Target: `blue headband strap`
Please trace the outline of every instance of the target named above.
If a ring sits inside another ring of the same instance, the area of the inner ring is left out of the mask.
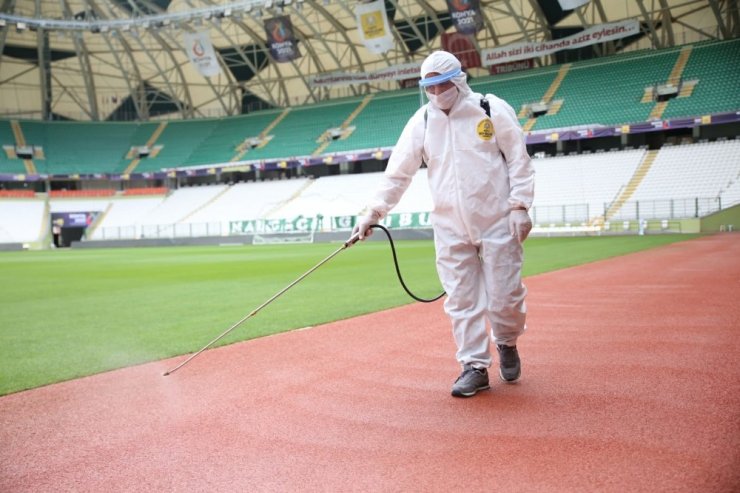
[[[427,78],[420,79],[419,84],[420,87],[427,87],[443,83],[448,81],[458,75],[462,72],[461,68],[457,68],[449,72],[435,76]]]

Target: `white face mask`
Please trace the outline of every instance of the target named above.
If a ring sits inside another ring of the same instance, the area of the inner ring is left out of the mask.
[[[458,88],[454,86],[438,95],[427,93],[427,96],[431,102],[441,110],[447,110],[451,108],[454,104],[456,100],[458,95]]]

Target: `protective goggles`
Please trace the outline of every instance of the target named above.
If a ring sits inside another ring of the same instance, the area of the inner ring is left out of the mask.
[[[461,67],[448,72],[438,75],[431,77],[420,79],[419,83],[419,87],[423,88],[427,88],[436,85],[444,83],[449,81],[462,72]]]

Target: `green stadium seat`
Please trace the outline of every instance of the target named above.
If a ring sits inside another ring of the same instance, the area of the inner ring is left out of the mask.
[[[136,168],[135,172],[155,171],[166,168],[182,167],[188,164],[190,156],[199,146],[208,141],[214,129],[218,126],[219,120],[211,119],[207,120],[192,120],[170,121],[153,144],[162,147],[155,157],[148,157],[142,160]],[[145,140],[141,145],[147,144]],[[151,134],[147,139],[151,138]]]
[[[19,159],[9,159],[3,149],[0,153],[0,174],[21,174],[26,172],[23,161]],[[16,143],[10,122],[11,121],[4,120],[0,122],[0,142],[3,146],[10,145],[14,146]]]
[[[653,107],[652,103],[640,103],[645,87],[667,79],[678,57],[679,49],[654,52],[644,52],[594,61],[574,63],[553,98],[555,100],[562,99],[564,103],[557,114],[540,116],[532,130],[554,129],[589,124],[615,125],[647,121]]]
[[[323,152],[347,152],[361,150],[374,149],[394,146],[408,120],[420,106],[418,89],[395,91],[384,94],[376,94],[366,107],[357,116],[350,125],[356,127],[354,132],[346,139],[333,141]],[[361,99],[356,99],[355,106],[359,105]]]
[[[393,147],[409,118],[420,106],[419,89],[405,89],[375,94],[349,124],[355,127],[354,132],[344,138],[330,141],[323,148],[317,141],[328,128],[341,127],[363,101],[364,95],[292,108],[288,111],[275,109],[230,117],[169,122],[153,144],[162,148],[139,162],[133,172],[155,171],[167,168],[227,163],[233,159],[248,161],[288,159],[322,153],[348,152]],[[641,102],[646,87],[666,81],[683,47],[675,47],[664,50],[644,50],[573,63],[551,100],[564,100],[558,113],[537,118],[533,131],[601,124],[609,126],[647,121],[655,104]],[[51,174],[120,173],[129,168],[134,158],[126,156],[132,147],[146,145],[159,127],[160,122],[57,122],[21,121],[21,126],[28,144],[43,146],[45,159],[34,160],[38,172]],[[699,80],[691,96],[670,100],[661,118],[691,117],[740,110],[740,39],[699,43],[694,46],[682,76],[683,80]],[[506,100],[518,114],[523,105],[541,100],[557,76],[561,66],[555,65],[504,75],[480,77],[470,81],[473,91],[494,94]],[[268,133],[274,137],[264,145],[241,153],[236,149],[246,138],[258,136],[275,121],[279,121]],[[8,158],[0,152],[0,173],[25,173],[22,160]],[[10,121],[0,121],[0,138],[5,145],[15,143]],[[529,118],[520,118],[523,125]]]
[[[38,172],[44,174],[115,173],[121,171],[120,162],[129,149],[129,142],[137,127],[136,123],[86,122],[55,122],[24,121],[20,122],[26,141],[30,145],[43,145],[45,160],[34,160]]]
[[[218,120],[216,126],[205,140],[190,154],[185,162],[186,165],[195,165],[207,163],[221,163],[229,161],[238,154],[237,147],[250,137],[256,137],[276,119],[283,110],[270,110]],[[240,159],[250,159],[249,150]]]
[[[335,101],[293,108],[281,122],[269,133],[275,136],[266,146],[251,150],[243,159],[278,159],[311,155],[320,145],[317,140],[327,129],[341,126],[360,103],[360,98],[351,100]]]
[[[671,99],[662,118],[670,118],[698,116],[714,113],[730,112],[740,109],[740,38],[727,41],[696,44],[694,48],[682,75],[683,80],[699,80],[690,97]]]

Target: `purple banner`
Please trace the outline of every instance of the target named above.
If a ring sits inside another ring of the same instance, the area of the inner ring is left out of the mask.
[[[292,61],[300,56],[291,21],[290,16],[281,16],[265,20],[264,24],[267,37],[267,43],[269,47],[272,58],[279,63]]]
[[[674,129],[692,128],[697,126],[740,122],[740,111],[720,114],[708,115],[697,117],[686,117],[667,120],[659,120],[620,125],[595,127],[576,130],[543,130],[536,133],[530,132],[526,134],[526,144],[532,144],[549,143],[558,141],[577,140],[604,137],[611,137],[629,134],[636,134]]]
[[[458,33],[468,35],[475,35],[483,26],[483,19],[480,10],[480,4],[479,0],[446,0],[452,20]]]

